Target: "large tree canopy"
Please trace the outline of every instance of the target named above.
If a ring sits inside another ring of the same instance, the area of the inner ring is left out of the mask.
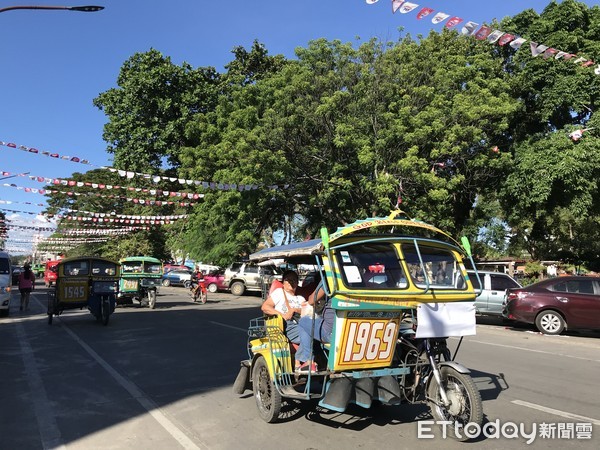
[[[197,122],[188,128],[189,138],[197,140],[197,145],[186,148],[181,156],[181,172],[192,178],[212,177],[216,181],[279,186],[283,189],[211,194],[198,208],[188,239],[192,253],[216,257],[252,251],[265,231],[282,230],[291,238],[287,225],[301,217],[296,238],[315,234],[322,225],[330,228],[369,215],[390,213],[400,197],[408,214],[433,221],[452,231],[460,231],[467,220],[477,193],[497,188],[509,159],[508,153],[496,153],[491,150],[495,144],[504,142],[511,115],[517,111],[520,104],[510,96],[510,86],[499,60],[484,46],[470,39],[447,32],[428,36],[418,43],[409,37],[387,47],[375,39],[355,49],[349,44],[319,40],[297,51],[297,61],[291,61],[269,77],[233,91],[221,100],[214,112],[199,115]],[[445,49],[441,55],[434,50]]]
[[[537,42],[600,61],[600,9],[574,0],[551,2],[540,15],[531,9],[492,26],[528,39],[519,51],[446,30],[415,38],[406,35],[397,42],[368,41],[360,46],[321,39],[296,50],[296,59],[268,55],[267,48],[255,41],[249,50],[237,46],[223,75],[209,67],[195,69],[184,63],[179,67],[155,50],[132,56],[123,66],[115,88],[101,94],[94,103],[108,115],[104,136],[118,168],[228,184],[229,190],[206,190],[204,202],[188,209],[190,221],[168,232],[160,242],[204,260],[225,265],[235,257],[255,250],[264,240],[269,246],[276,236],[286,241],[315,235],[322,226],[332,229],[355,219],[385,214],[398,205],[411,216],[432,222],[456,235],[464,232],[483,241],[474,247],[480,256],[525,250],[538,259],[561,257],[588,262],[600,258],[595,224],[599,223],[597,182],[600,118],[593,115],[598,104],[600,80],[593,70],[563,59],[530,57],[529,42]],[[568,137],[573,130],[589,128],[577,143]]]

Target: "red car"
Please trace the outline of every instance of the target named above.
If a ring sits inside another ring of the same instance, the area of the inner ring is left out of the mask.
[[[508,289],[503,314],[508,319],[531,324],[535,324],[539,331],[545,334],[554,335],[560,334],[564,329],[600,329],[600,278],[596,277],[576,276],[568,276],[547,279],[525,287]]]
[[[225,277],[223,269],[218,271],[212,271],[208,273],[209,274],[204,276],[205,284],[209,292],[214,293],[218,291],[224,291],[228,290],[228,286],[224,282]]]

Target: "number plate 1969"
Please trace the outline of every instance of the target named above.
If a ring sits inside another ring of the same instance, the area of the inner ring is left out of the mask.
[[[337,346],[338,352],[336,359],[336,369],[357,368],[379,368],[389,366],[393,357],[399,326],[400,317],[379,317],[366,313],[364,317],[346,317],[343,321],[343,331],[338,335],[341,339],[339,346]]]

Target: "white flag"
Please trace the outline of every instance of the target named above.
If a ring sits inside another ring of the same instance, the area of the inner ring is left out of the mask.
[[[414,3],[406,2],[401,6],[400,11],[400,13],[405,14],[410,12],[417,8],[419,5]]]
[[[473,34],[479,25],[479,24],[468,20],[462,28],[461,33],[464,35],[469,35]]]
[[[450,15],[442,12],[438,13],[432,18],[432,23],[434,24],[438,24],[447,19]]]

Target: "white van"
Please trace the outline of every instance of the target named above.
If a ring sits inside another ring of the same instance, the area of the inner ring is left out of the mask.
[[[5,251],[0,251],[0,316],[7,316],[9,312],[12,284],[12,280],[10,256]]]
[[[518,282],[507,274],[498,272],[478,271],[479,279],[473,271],[468,271],[469,277],[476,291],[482,290],[475,300],[476,314],[485,315],[502,316],[503,304],[507,289],[522,287]]]

